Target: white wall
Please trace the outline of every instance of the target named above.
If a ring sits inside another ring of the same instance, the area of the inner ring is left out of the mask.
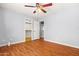
[[[24,21],[26,17],[25,15],[18,13],[8,10],[5,10],[0,8],[0,45],[3,46],[1,45],[6,45],[8,42],[13,43],[20,42],[24,41]]]
[[[34,24],[33,29],[33,35],[34,33],[33,38],[35,39],[39,39],[40,33],[39,34],[40,29],[40,25],[38,20],[34,20],[33,26]]]
[[[24,32],[25,26],[24,28],[25,24],[25,20],[26,20],[28,15],[23,15],[25,14],[18,13],[14,11],[9,10],[1,8],[0,9],[0,46],[2,46],[7,45],[10,41],[11,44],[23,42],[25,41],[25,32],[24,34],[25,30]],[[39,37],[39,21],[31,19],[31,17],[28,19],[32,20],[32,30],[31,28],[32,32],[33,39],[38,39]],[[28,29],[28,26],[26,26],[26,29]],[[33,22],[34,22],[34,23],[33,24]]]
[[[79,4],[60,4],[62,5],[57,8],[59,9],[54,12],[54,11],[50,14],[52,15],[47,15],[49,16],[45,18],[44,25],[45,27],[44,28],[45,32],[44,30],[45,39],[49,41],[53,41],[58,42],[61,44],[67,44],[75,47],[79,47]]]
[[[4,14],[2,13],[3,11],[4,10],[0,9],[0,47],[3,43],[4,44],[8,42],[4,40],[7,40],[7,35],[5,26],[4,19]]]

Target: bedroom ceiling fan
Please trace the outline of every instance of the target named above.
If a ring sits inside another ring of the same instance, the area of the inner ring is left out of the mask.
[[[52,3],[43,4],[39,3],[36,3],[36,6],[26,5],[23,6],[28,7],[36,8],[37,9],[32,12],[35,13],[36,13],[37,10],[41,10],[42,12],[47,13],[47,11],[43,8],[46,7],[52,6]]]

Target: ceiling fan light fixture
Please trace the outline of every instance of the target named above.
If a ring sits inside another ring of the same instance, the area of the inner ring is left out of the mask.
[[[38,12],[36,11],[46,13],[48,12],[43,8],[46,7],[52,6],[52,3],[43,4],[39,3],[36,3],[36,6],[29,5],[25,5],[25,7],[37,7],[35,8],[37,9],[32,12],[34,13]]]
[[[37,11],[40,12],[42,11],[38,8]]]

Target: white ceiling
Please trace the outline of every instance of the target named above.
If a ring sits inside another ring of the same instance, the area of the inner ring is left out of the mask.
[[[1,7],[7,9],[18,12],[19,13],[21,13],[33,18],[37,18],[37,16],[39,20],[40,19],[50,15],[54,13],[56,13],[60,11],[60,9],[61,11],[63,7],[64,9],[66,5],[66,7],[69,6],[74,5],[72,4],[64,3],[66,4],[60,3],[54,3],[54,5],[50,7],[48,7],[44,8],[48,11],[46,12],[48,13],[38,12],[35,14],[33,14],[33,10],[37,9],[36,8],[24,7],[25,3],[1,3],[3,4],[0,4]],[[35,3],[26,3],[28,5],[35,5]]]
[[[53,6],[45,8],[46,11],[47,9],[47,13],[46,14],[42,12],[38,12],[35,14],[33,14],[33,11],[37,8],[24,7],[25,3],[3,3],[1,5],[0,3],[0,7],[8,9],[14,11],[25,14],[31,17],[36,17],[41,18],[46,16],[53,7],[54,9],[54,6],[52,7]],[[28,5],[35,5],[35,3],[26,3]]]

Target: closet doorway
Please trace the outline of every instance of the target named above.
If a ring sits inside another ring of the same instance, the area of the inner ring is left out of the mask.
[[[40,39],[44,39],[44,21],[41,21],[40,24]]]
[[[25,42],[33,41],[32,40],[32,24],[31,20],[26,19],[25,22]]]

